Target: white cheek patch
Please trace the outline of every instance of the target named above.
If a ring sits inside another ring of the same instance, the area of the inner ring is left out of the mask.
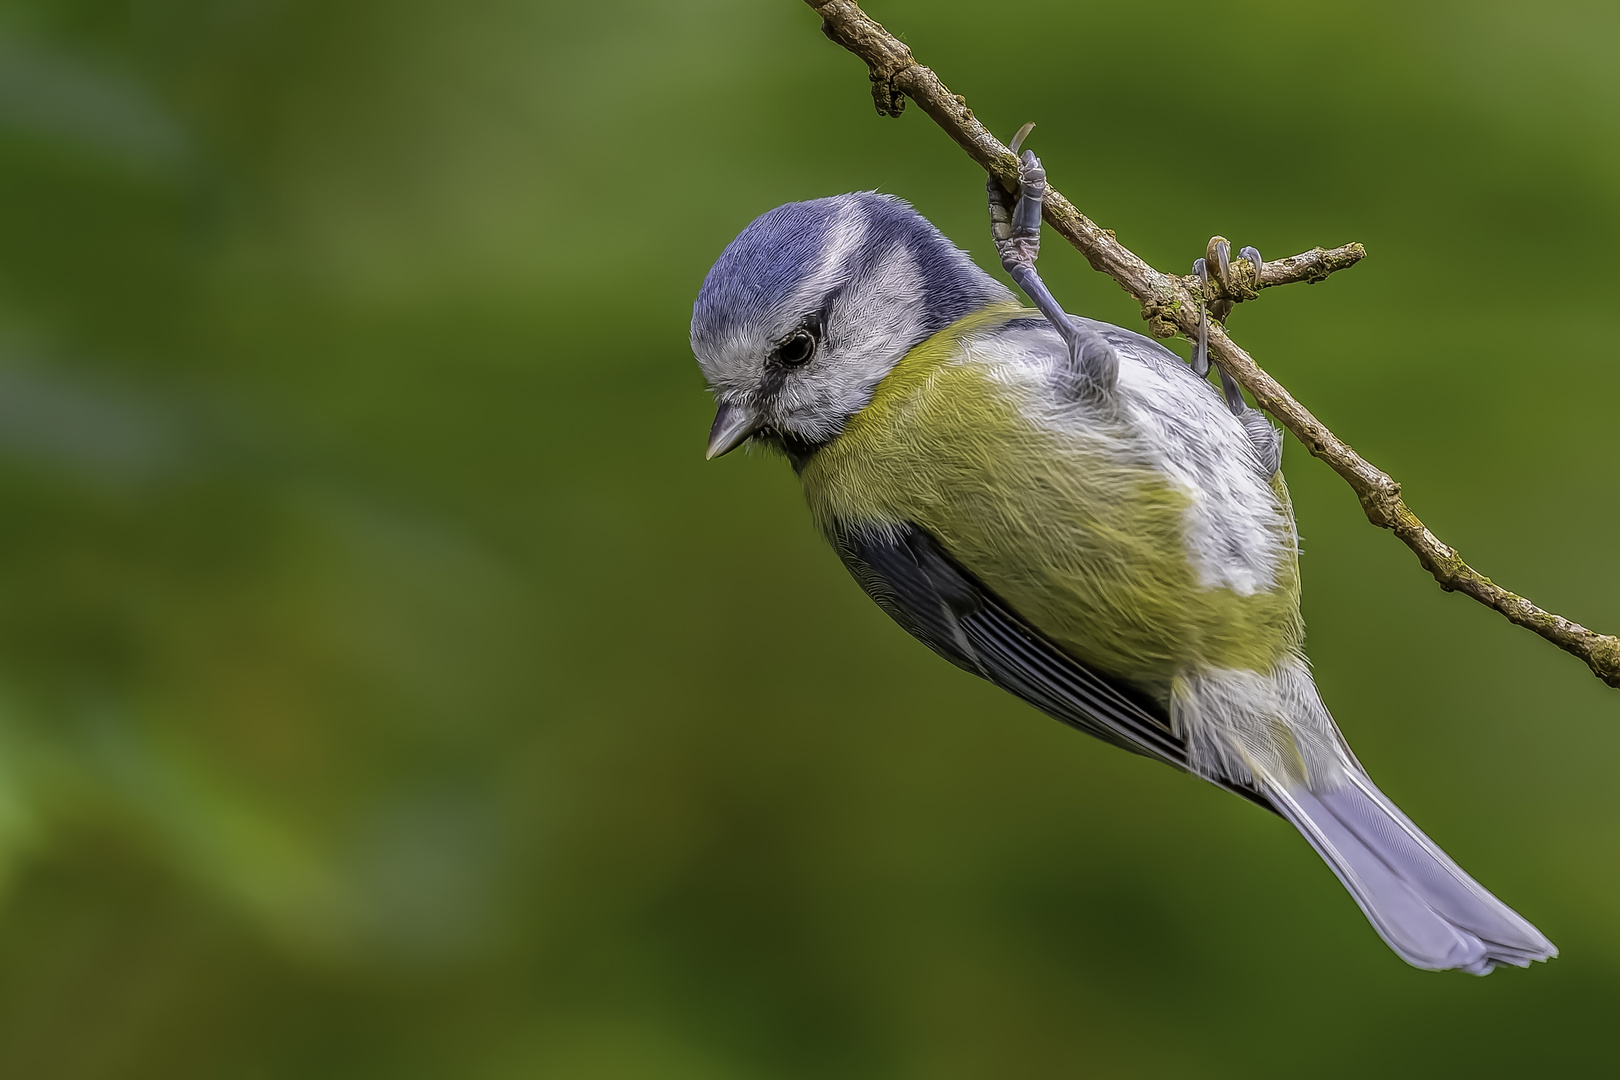
[[[912,252],[898,247],[891,250],[846,292],[834,309],[829,330],[837,335],[831,343],[840,359],[839,367],[859,368],[862,379],[880,378],[916,339],[921,329],[926,309],[923,278]]]
[[[846,287],[832,306],[823,340],[823,351],[808,369],[794,376],[782,396],[783,409],[802,424],[808,421],[816,430],[800,434],[831,435],[841,420],[864,407],[876,385],[922,333],[926,309],[923,278],[913,254],[897,246]]]

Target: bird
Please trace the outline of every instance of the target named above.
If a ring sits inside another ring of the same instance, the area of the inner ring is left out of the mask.
[[[1022,151],[1015,192],[988,180],[992,235],[1004,269],[1035,304],[1031,309],[900,197],[866,191],[785,204],[760,215],[727,245],[706,276],[693,306],[690,345],[717,406],[706,453],[713,459],[747,443],[784,454],[799,478],[815,524],[867,595],[900,626],[941,657],[1085,733],[1208,781],[1288,820],[1332,869],[1384,942],[1413,967],[1480,974],[1557,956],[1543,933],[1472,879],[1372,783],[1322,701],[1303,650],[1298,531],[1281,469],[1281,436],[1221,370],[1222,392],[1211,385],[1203,322],[1191,366],[1148,336],[1062,311],[1036,270],[1046,172],[1031,150]],[[1260,271],[1258,251],[1242,251]]]

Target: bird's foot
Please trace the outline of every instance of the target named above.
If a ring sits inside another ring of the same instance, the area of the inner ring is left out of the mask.
[[[1060,307],[1035,269],[1039,248],[1042,207],[1047,188],[1045,171],[1034,152],[1019,149],[1034,125],[1026,123],[1013,138],[1009,148],[1019,156],[1019,183],[1016,195],[1008,193],[993,173],[986,182],[993,238],[1003,267],[1064,339],[1068,348],[1072,369],[1081,386],[1093,392],[1107,393],[1116,381],[1118,361],[1111,346],[1096,332],[1075,322]]]
[[[1019,158],[1018,190],[1010,195],[994,175],[987,178],[988,203],[994,241],[1003,267],[1060,330],[1067,319],[1053,319],[1053,312],[1062,313],[1034,268],[1039,254],[1042,203],[1046,192],[1046,174],[1039,160],[1032,151],[1018,151],[1034,125],[1030,123],[1024,125],[1011,140],[1010,148]]]
[[[1224,322],[1236,301],[1251,297],[1257,292],[1263,267],[1263,261],[1257,249],[1248,245],[1240,250],[1239,256],[1252,270],[1252,279],[1247,282],[1240,281],[1230,260],[1230,242],[1216,235],[1208,242],[1205,257],[1195,260],[1192,271],[1199,283],[1199,321],[1191,367],[1201,377],[1206,376],[1211,366],[1208,351],[1208,320],[1211,315]],[[1233,414],[1241,416],[1246,409],[1241,390],[1229,374],[1216,364],[1226,401]],[[1210,297],[1210,270],[1212,264],[1221,289],[1218,296]]]

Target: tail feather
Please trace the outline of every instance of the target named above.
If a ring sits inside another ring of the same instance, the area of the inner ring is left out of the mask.
[[[1266,785],[1266,792],[1283,816],[1296,826],[1339,877],[1385,942],[1409,963],[1430,970],[1455,969],[1483,975],[1502,963],[1522,966],[1557,955],[1557,950],[1537,929],[1468,876],[1355,767],[1346,768],[1345,783],[1328,792],[1312,792],[1301,786]]]

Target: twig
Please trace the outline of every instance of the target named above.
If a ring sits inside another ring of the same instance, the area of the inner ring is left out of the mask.
[[[1265,409],[1352,486],[1372,524],[1392,531],[1446,590],[1462,592],[1585,661],[1604,683],[1620,688],[1620,638],[1596,633],[1498,586],[1464,562],[1455,550],[1434,536],[1402,501],[1400,484],[1361,457],[1321,423],[1227,335],[1218,322],[1209,327],[1210,353]],[[963,98],[952,94],[932,70],[916,62],[908,49],[850,0],[805,0],[822,17],[824,34],[868,64],[874,101],[880,114],[898,117],[910,97],[980,164],[1010,191],[1017,189],[1017,158],[976,119]],[[1095,269],[1112,277],[1141,304],[1144,318],[1155,336],[1196,335],[1200,294],[1197,279],[1159,273],[1080,212],[1051,187],[1044,202],[1044,221],[1071,242]],[[1314,282],[1359,260],[1366,253],[1358,243],[1327,251],[1321,249],[1264,265],[1259,283],[1243,260],[1233,263],[1231,292],[1212,279],[1205,301],[1251,299],[1258,289],[1298,281]]]

